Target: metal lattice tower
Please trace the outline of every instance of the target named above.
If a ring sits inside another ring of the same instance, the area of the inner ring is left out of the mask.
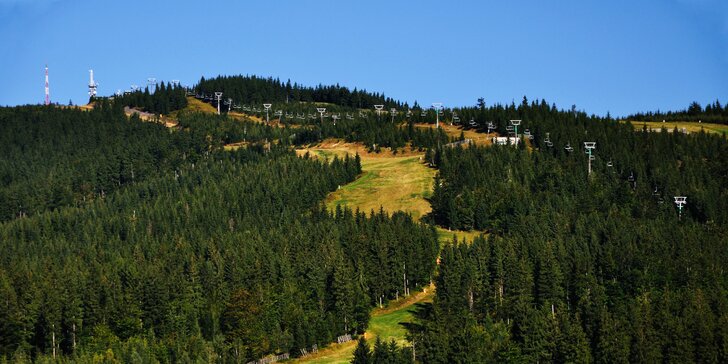
[[[48,67],[46,64],[45,69],[45,105],[50,105],[49,86],[49,82]]]
[[[91,69],[89,70],[90,78],[88,88],[89,97],[94,98],[96,97],[97,93],[97,89],[98,85],[94,80],[93,74],[93,70]]]

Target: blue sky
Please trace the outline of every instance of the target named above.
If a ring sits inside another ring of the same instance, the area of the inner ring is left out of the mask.
[[[489,104],[543,98],[563,108],[577,107],[590,113],[620,115],[649,110],[683,109],[691,102],[728,101],[728,0],[562,1],[316,1],[300,0],[191,2],[179,1],[0,0],[0,105],[39,103],[43,101],[43,67],[49,64],[52,101],[62,103],[87,101],[88,68],[94,68],[100,94],[108,95],[134,84],[143,85],[149,76],[162,80],[178,79],[188,86],[201,78],[224,74],[252,74],[277,77],[308,85],[336,83],[381,92],[398,99],[427,105],[440,100],[447,106],[474,105],[479,96]]]

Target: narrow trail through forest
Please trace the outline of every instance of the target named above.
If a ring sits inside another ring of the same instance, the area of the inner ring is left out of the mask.
[[[331,139],[307,148],[296,150],[298,155],[308,154],[316,158],[327,158],[353,156],[358,153],[361,159],[362,173],[355,181],[343,186],[329,195],[326,201],[327,207],[332,210],[341,205],[368,213],[372,210],[377,211],[381,208],[389,213],[400,210],[410,213],[415,219],[420,219],[431,211],[431,207],[427,199],[432,195],[434,178],[436,170],[427,166],[423,161],[424,153],[408,151],[395,154],[387,150],[377,153],[369,153],[361,143],[351,143]],[[416,303],[431,301],[434,295],[434,286],[430,286],[412,296],[394,301],[382,308],[376,308],[372,312],[369,328],[365,334],[365,338],[370,341],[378,337],[387,341],[393,340],[401,345],[408,345],[405,337],[406,331],[400,323],[411,321],[413,317],[411,311]],[[316,353],[296,360],[297,363],[349,363],[356,345],[356,340],[342,344],[332,344]],[[451,241],[454,235],[459,241],[466,240],[471,241],[482,232],[449,231],[438,227],[438,239],[442,242]],[[454,128],[447,132],[459,135],[459,129]],[[486,144],[482,138],[477,140],[476,144]]]

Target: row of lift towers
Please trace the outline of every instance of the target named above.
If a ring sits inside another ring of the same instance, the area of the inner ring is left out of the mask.
[[[596,149],[596,142],[592,141],[583,142],[585,152],[588,156],[588,167],[587,165],[588,176],[591,176],[592,170],[592,161],[596,159],[592,152]],[[521,138],[518,132],[518,128],[521,124],[522,120],[517,119],[509,120],[509,124],[506,128],[509,134],[514,136],[517,140]],[[678,208],[679,214],[681,220],[683,207],[687,204],[687,196],[674,196],[674,202]],[[439,115],[444,110],[442,102],[432,103],[432,109],[434,109],[436,118],[434,127],[439,128]],[[217,112],[219,116],[223,92],[214,92],[216,102],[217,100]],[[379,121],[385,105],[373,105]],[[266,113],[266,122],[269,122],[269,111],[272,107],[272,103],[264,103],[263,106]],[[548,132],[543,142],[549,147],[554,146]],[[315,109],[320,115],[322,124],[326,108],[319,107]],[[523,136],[528,139],[533,139],[534,137],[528,129],[525,129]],[[492,122],[487,123],[488,134],[497,128]],[[568,143],[564,148],[566,152],[571,153],[575,149]],[[394,107],[389,110],[393,122],[397,111]],[[228,112],[233,106],[233,101],[230,97],[226,103],[228,106]],[[629,182],[635,183],[634,175],[630,174]],[[339,116],[332,115],[334,126]],[[452,121],[459,121],[459,117],[455,114]],[[477,126],[477,124],[471,119],[470,126]],[[606,167],[612,167],[613,163],[609,160]],[[282,116],[282,111],[278,110],[275,115]],[[426,111],[422,110],[422,116],[426,116]],[[407,115],[412,115],[408,110]],[[234,108],[240,108],[238,105]]]

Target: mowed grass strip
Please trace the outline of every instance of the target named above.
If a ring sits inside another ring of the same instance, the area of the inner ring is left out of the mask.
[[[365,337],[372,348],[377,337],[387,342],[394,340],[398,345],[403,346],[410,345],[406,339],[406,330],[400,323],[413,321],[413,316],[412,312],[415,303],[424,302],[431,302],[434,296],[434,286],[430,286],[424,290],[416,293],[409,297],[390,302],[387,306],[381,309],[374,309],[370,321]],[[356,339],[350,342],[342,344],[334,344],[322,349],[317,353],[292,361],[296,363],[325,364],[332,364],[349,363],[353,357],[353,353],[356,347]]]
[[[403,211],[410,213],[414,219],[418,219],[431,211],[430,203],[425,199],[432,195],[432,183],[436,170],[426,167],[421,161],[421,156],[417,156],[382,158],[369,158],[361,156],[363,174],[356,180],[342,187],[327,197],[327,206],[332,210],[339,206],[345,206],[368,213],[372,210],[377,211],[381,208],[388,212]]]
[[[341,158],[347,155],[351,157],[358,153],[361,159],[362,173],[355,181],[342,186],[327,197],[326,202],[328,208],[333,211],[338,206],[346,206],[353,210],[357,209],[368,214],[372,210],[377,212],[382,208],[387,212],[404,211],[411,214],[414,219],[419,219],[431,211],[430,203],[425,199],[432,195],[433,181],[436,171],[426,166],[422,160],[424,153],[399,155],[386,151],[379,153],[369,153],[361,144],[338,142],[329,140],[317,146],[297,150],[297,155],[303,155],[308,152],[312,157],[333,159],[335,155]]]
[[[677,127],[679,131],[685,128],[689,133],[699,132],[703,130],[706,132],[719,134],[728,133],[728,125],[709,123],[685,122],[654,122],[632,121],[631,122],[633,126],[636,130],[642,130],[644,126],[651,130],[660,130],[664,128],[671,132]]]

